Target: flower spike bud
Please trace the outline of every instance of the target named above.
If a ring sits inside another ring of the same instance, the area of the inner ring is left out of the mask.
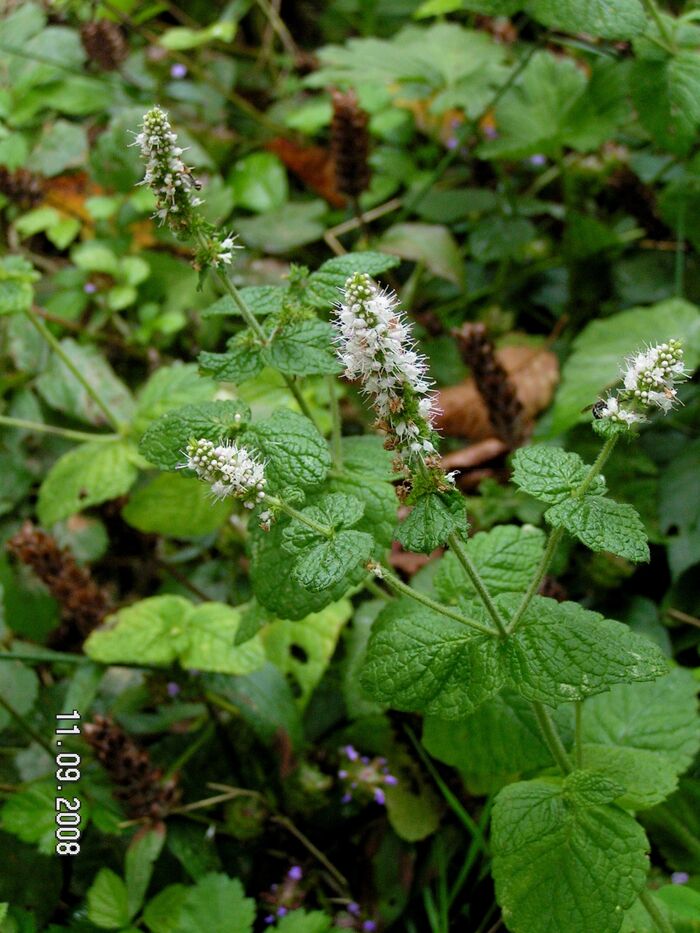
[[[175,233],[188,235],[193,232],[199,220],[193,209],[204,202],[195,194],[199,185],[182,159],[184,151],[178,144],[177,136],[173,131],[166,112],[156,105],[144,115],[140,132],[136,137],[134,145],[138,145],[146,165],[145,175],[140,184],[150,186],[156,197],[157,208],[155,216],[162,222],[166,222]]]
[[[648,409],[659,408],[665,415],[679,403],[675,386],[689,378],[683,363],[683,350],[680,341],[672,339],[665,343],[650,347],[629,358],[621,374],[623,387],[595,407],[595,418],[627,426],[645,421]]]
[[[396,450],[401,460],[408,466],[415,466],[435,458],[436,450],[433,424],[436,411],[425,359],[416,351],[405,315],[400,309],[397,296],[391,290],[381,290],[367,274],[356,273],[345,282],[342,299],[336,309],[334,322],[337,333],[338,355],[345,368],[345,378],[361,381],[364,392],[370,399],[378,417],[377,424],[388,434],[386,447]]]
[[[186,451],[186,460],[182,467],[192,469],[200,479],[210,484],[213,497],[220,500],[229,497],[240,499],[246,508],[252,509],[264,499],[266,482],[264,465],[245,449],[233,442],[216,445],[205,438],[189,441]]]

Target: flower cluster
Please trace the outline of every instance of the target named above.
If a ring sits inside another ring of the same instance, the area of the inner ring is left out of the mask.
[[[232,497],[242,500],[245,508],[252,508],[265,497],[264,489],[266,484],[264,465],[246,450],[233,442],[216,445],[204,438],[189,441],[186,451],[186,461],[182,466],[194,470],[198,477],[211,485],[212,494],[218,499]]]
[[[395,786],[398,782],[397,778],[390,773],[386,758],[362,756],[352,745],[348,745],[341,749],[348,763],[338,770],[338,776],[343,784],[345,790],[341,799],[342,803],[349,803],[356,797],[372,800],[379,805],[384,805],[386,801],[384,787],[389,786]]]
[[[345,282],[342,300],[336,309],[335,325],[338,335],[338,355],[345,368],[345,377],[360,381],[378,416],[378,426],[388,433],[387,446],[396,449],[404,462],[411,464],[435,454],[433,423],[436,411],[425,359],[415,350],[405,316],[399,309],[397,296],[391,291],[380,289],[367,274],[356,273]]]
[[[203,202],[194,192],[198,189],[198,184],[181,158],[185,150],[178,146],[177,136],[173,131],[166,112],[156,105],[144,115],[140,132],[136,137],[134,145],[138,145],[146,165],[145,175],[140,184],[149,186],[155,194],[157,206],[156,217],[165,222],[177,233],[190,233],[193,225],[193,209]]]
[[[264,919],[265,925],[272,925],[277,920],[287,915],[289,911],[300,907],[304,900],[305,892],[299,888],[303,877],[303,871],[300,865],[294,865],[289,870],[280,884],[273,884],[268,892],[262,894],[262,900],[265,901],[271,911]]]
[[[628,426],[645,420],[645,410],[656,408],[667,414],[678,402],[675,385],[687,378],[683,363],[683,350],[680,342],[675,339],[644,350],[627,360],[627,364],[622,374],[623,387],[593,408],[595,417]]]

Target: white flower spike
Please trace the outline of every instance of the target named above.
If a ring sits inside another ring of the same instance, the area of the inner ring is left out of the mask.
[[[192,469],[200,479],[210,484],[213,496],[217,499],[233,497],[241,500],[246,508],[254,508],[265,496],[266,479],[264,465],[245,449],[233,442],[216,445],[204,438],[190,441],[186,450],[186,460],[182,467]]]
[[[394,447],[406,463],[435,455],[433,423],[436,411],[425,359],[415,350],[406,316],[398,307],[398,298],[393,292],[380,289],[367,274],[357,273],[346,280],[342,299],[336,309],[335,323],[339,358],[344,365],[346,378],[360,381],[378,416],[378,425],[389,434],[389,446]]]

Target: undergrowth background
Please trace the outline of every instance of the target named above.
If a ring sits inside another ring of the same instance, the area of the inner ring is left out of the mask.
[[[495,793],[523,770],[509,767],[506,712],[477,727],[423,733],[419,715],[388,712],[362,692],[357,676],[378,602],[362,588],[304,615],[276,613],[281,574],[279,554],[251,555],[244,520],[190,476],[156,472],[137,442],[168,411],[217,399],[247,406],[283,448],[289,423],[272,412],[301,406],[330,435],[334,393],[340,393],[346,466],[374,477],[373,517],[389,547],[399,505],[390,486],[390,456],[359,438],[371,429],[356,386],[303,370],[303,347],[263,359],[220,360],[221,347],[243,329],[235,307],[214,278],[192,271],[192,252],[156,222],[134,138],[144,111],[157,103],[168,111],[202,191],[205,219],[239,237],[232,276],[257,315],[310,307],[325,321],[348,273],[366,271],[397,288],[439,391],[443,463],[465,496],[473,533],[507,523],[540,525],[544,506],[508,484],[510,452],[533,437],[594,459],[597,448],[586,411],[616,379],[624,355],[673,337],[683,339],[689,370],[700,361],[700,8],[697,4],[550,0],[334,0],[330,2],[20,2],[5,1],[0,27],[0,517],[3,658],[0,662],[0,892],[2,933],[107,929],[187,933],[248,930],[272,920],[287,933],[320,933],[331,928],[490,932],[502,925],[490,878],[489,817]],[[611,460],[604,471],[611,493],[639,510],[651,544],[651,562],[642,566],[571,542],[560,550],[543,592],[622,620],[696,675],[700,620],[700,392],[691,382],[680,393],[683,404]],[[700,780],[694,767],[664,780],[667,798],[638,814],[651,840],[652,880],[678,931],[700,930]],[[83,829],[79,856],[54,855],[54,716],[75,708],[95,723],[90,745],[81,740]],[[157,594],[174,597],[167,614],[129,632],[112,666],[106,649],[82,650],[86,637],[112,612]],[[693,757],[698,729],[673,724],[673,694],[657,709],[639,693],[646,747]],[[223,615],[208,650],[177,640],[209,601],[243,608],[234,623]],[[394,541],[390,561],[403,579],[430,593],[437,558],[403,551]],[[625,933],[655,929],[636,907],[620,920]],[[119,442],[94,440],[111,425],[85,383],[104,400]],[[356,788],[344,773],[365,766]],[[292,372],[295,402],[279,370]],[[152,827],[133,844],[135,825]]]

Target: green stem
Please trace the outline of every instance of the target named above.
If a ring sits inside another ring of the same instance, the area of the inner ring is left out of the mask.
[[[410,587],[402,581],[387,568],[382,565],[381,570],[381,579],[385,581],[387,585],[398,593],[412,599],[433,611],[448,617],[484,634],[492,636],[496,634],[492,629],[472,620],[453,609],[440,603]]]
[[[579,701],[574,702],[575,718],[575,731],[574,744],[576,769],[583,769],[583,748],[582,744],[583,740],[582,731],[582,719],[583,703]]]
[[[543,556],[532,580],[519,606],[514,615],[508,628],[508,633],[513,633],[519,625],[532,599],[537,592],[548,570],[558,545],[564,534],[563,527],[551,530]],[[596,477],[602,469],[613,450],[619,435],[613,435],[606,440],[599,454],[582,483],[572,494],[572,498],[579,498],[585,494]]]
[[[107,441],[113,441],[121,436],[117,434],[97,434],[29,421],[6,416],[0,415],[0,425],[37,432],[58,435],[72,440],[87,441],[91,442],[96,441],[100,442]]]
[[[675,257],[674,292],[677,297],[682,298],[684,294],[685,262],[686,208],[686,200],[681,200],[679,207],[677,230],[677,235]]]
[[[26,733],[46,751],[53,758],[55,753],[50,743],[33,728],[14,708],[0,693],[0,704]]]
[[[333,528],[323,525],[315,521],[277,497],[266,495],[264,500],[267,504],[280,509],[292,518],[296,519],[300,522],[321,535],[329,539],[333,537]]]
[[[166,779],[182,769],[187,762],[195,755],[197,751],[211,739],[215,733],[215,727],[213,723],[209,723],[191,743],[187,747],[184,751],[171,765],[168,769],[165,775]]]
[[[36,649],[34,651],[26,653],[22,652],[8,653],[10,652],[0,652],[0,661],[21,661],[25,663],[64,663],[80,665],[81,664],[91,663],[89,658],[86,656],[53,651],[48,649],[44,650]]]
[[[651,896],[648,890],[645,889],[639,893],[639,899],[656,926],[660,933],[674,933],[674,927],[661,912]]]
[[[263,345],[267,343],[268,339],[262,327],[236,287],[225,272],[215,269],[217,277],[236,305],[246,323]],[[318,430],[318,425],[301,392],[292,377],[285,374],[280,373],[302,412],[314,425]],[[204,237],[199,237],[200,244],[206,244]]]
[[[122,426],[112,413],[109,407],[62,348],[58,340],[31,309],[26,309],[26,315],[33,325],[62,361],[67,368],[83,387],[104,415],[110,425],[119,433],[123,433]]]
[[[549,712],[543,703],[536,701],[532,701],[532,707],[535,713],[540,729],[552,756],[560,769],[565,775],[570,773],[573,769],[569,757]]]
[[[377,598],[386,601],[392,601],[393,597],[379,586],[374,579],[368,578],[365,583],[365,588]]]
[[[673,37],[669,31],[656,5],[655,0],[643,0],[643,3],[649,15],[653,20],[665,44],[666,50],[675,55],[675,45]]]
[[[327,380],[330,402],[330,408],[332,424],[331,446],[333,462],[338,469],[342,469],[342,435],[341,431],[342,425],[335,378],[333,375],[328,375]]]
[[[456,533],[452,533],[447,540],[450,547],[472,583],[494,623],[501,637],[506,637],[508,633],[506,624],[500,612],[496,606],[491,596],[469,554]]]

